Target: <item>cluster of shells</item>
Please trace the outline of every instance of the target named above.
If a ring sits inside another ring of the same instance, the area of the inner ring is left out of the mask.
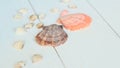
[[[32,14],[29,16],[29,23],[27,23],[24,25],[20,27],[16,28],[15,32],[16,32],[17,35],[23,35],[26,31],[27,33],[27,30],[31,29],[31,27],[32,29],[35,24],[36,19],[37,21],[38,15]],[[22,8],[20,9],[19,9],[17,13],[14,17],[15,20],[21,20],[24,15],[24,14],[28,13],[28,9],[26,8]],[[25,42],[22,40],[18,40],[14,42],[13,45],[14,48],[19,51],[22,51],[25,45]],[[43,57],[41,56],[43,55],[38,54],[34,54],[31,59],[32,64],[33,63],[37,63],[41,61]],[[16,62],[14,66],[14,68],[23,68],[26,64],[26,62],[21,60],[21,61]],[[39,29],[43,27],[43,23],[39,22],[41,23],[37,23],[36,26],[36,28]],[[39,17],[40,19],[44,19],[45,18],[45,14],[40,14]]]
[[[34,54],[31,59],[32,64],[33,63],[37,63],[41,61],[43,57],[39,54]],[[25,61],[19,61],[15,63],[14,68],[21,68],[25,67],[26,63]]]
[[[43,23],[41,22],[40,22],[36,24],[35,24],[35,20],[36,22],[37,18],[44,19],[45,18],[45,14],[35,15],[37,14],[33,14],[29,16],[29,22],[24,25],[20,27],[16,28],[16,34],[18,35],[22,35],[23,34],[28,30],[32,28],[34,27],[32,26],[36,25],[36,28],[39,29],[43,27]],[[17,13],[14,17],[14,19],[20,20],[22,16],[21,14],[20,16],[20,13]],[[27,9],[23,8],[18,11],[23,11],[21,13],[24,14],[25,14],[26,11],[27,13]],[[19,18],[18,16],[19,15]],[[38,18],[38,16],[39,16],[39,17]]]
[[[39,14],[32,14],[29,16],[29,20],[28,23],[27,23],[23,26],[16,28],[16,34],[19,35],[23,34],[27,31],[26,30],[30,29],[34,26],[37,26],[35,27],[39,29],[42,28],[44,26],[43,22],[40,22],[36,24],[34,22],[38,19],[42,20],[45,19],[46,15],[45,13],[41,13]],[[28,13],[28,9],[26,8],[21,8],[21,10],[20,8],[14,16],[14,19],[17,20],[21,20],[23,18],[24,14],[27,14]],[[67,7],[71,9],[76,9],[77,7],[78,6],[73,3],[69,3],[72,1],[70,0],[61,0],[61,3],[66,3],[64,4],[68,3],[68,6]],[[50,11],[52,13],[56,13],[60,12],[60,9],[55,7],[56,8],[51,8]]]
[[[44,26],[43,22],[40,22],[36,23],[34,22],[38,19],[42,20],[46,18],[46,14],[45,13],[42,13],[38,14],[31,14],[28,19],[28,23],[27,23],[22,26],[18,27],[15,29],[15,33],[18,35],[22,35],[26,32],[34,27],[34,26],[38,29],[42,28]],[[28,13],[29,10],[26,8],[22,8],[17,11],[17,13],[12,17],[16,20],[22,20],[24,15]],[[14,42],[13,46],[16,50],[21,51],[22,51],[25,45],[25,42],[22,40],[18,40]],[[34,54],[31,59],[31,62],[34,63],[40,62],[42,60],[43,56],[39,54]],[[14,68],[23,68],[26,64],[26,62],[22,60],[17,62],[16,62],[14,66]],[[60,9],[55,7],[56,8],[51,8],[50,11],[52,13],[56,13],[60,12]],[[78,7],[74,4],[68,4],[67,8],[68,6],[68,8],[73,9],[74,9]],[[61,0],[62,3],[67,3],[71,2],[71,0]]]

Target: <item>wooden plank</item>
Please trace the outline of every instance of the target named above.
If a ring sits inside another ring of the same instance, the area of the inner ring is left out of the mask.
[[[72,10],[71,10],[65,7],[68,6],[64,4],[60,4],[59,1],[36,0],[34,1],[31,0],[37,12],[37,13],[44,12],[47,14],[47,17],[44,21],[46,25],[49,24],[55,23],[57,18],[58,18],[59,14],[60,13],[55,14],[51,14],[49,11],[50,8],[56,7],[61,9],[67,9],[71,11],[72,13],[77,12],[85,13],[92,17],[93,21],[90,27],[84,30],[73,32],[68,31],[66,30],[69,36],[68,41],[62,46],[57,47],[57,49],[61,56],[63,60],[64,61],[67,68],[113,68],[113,66],[118,68],[119,66],[115,63],[114,62],[118,61],[120,56],[118,55],[120,46],[119,48],[120,43],[119,42],[120,40],[104,22],[98,14],[89,6],[87,2],[83,0],[79,0],[73,1],[74,3],[78,5],[78,9]],[[116,65],[118,66],[115,66]]]
[[[89,6],[87,2],[83,0],[79,0],[73,1],[74,3],[78,5],[78,9],[72,10],[71,10],[66,7],[68,5],[66,4],[59,4],[59,1],[53,0],[54,1],[40,0],[35,0],[33,1],[31,0],[38,14],[39,13],[45,13],[47,14],[47,18],[44,20],[43,21],[46,25],[50,24],[55,23],[59,15],[59,13],[55,14],[52,14],[49,12],[50,8],[56,7],[60,8],[60,10],[64,9],[68,9],[72,13],[76,12],[80,12],[85,13],[92,17],[93,21],[90,27],[86,29],[80,31],[72,32],[66,30],[69,36],[68,40],[64,45],[57,47],[57,49],[63,60],[67,68],[119,68],[120,60],[119,49],[120,49],[119,45],[120,45],[119,41],[120,41],[119,39],[112,31],[104,22],[98,14]],[[0,60],[0,68],[13,68],[14,63],[20,60],[24,60],[28,63],[27,64],[25,68],[63,68],[54,50],[50,47],[39,47],[34,40],[34,35],[38,32],[36,29],[32,29],[30,33],[28,33],[23,36],[16,36],[14,32],[14,30],[16,27],[21,26],[25,23],[28,18],[27,17],[23,20],[19,21],[14,21],[12,17],[15,13],[16,15],[16,10],[20,8],[26,7],[30,10],[28,15],[29,15],[33,12],[31,8],[26,0],[13,1],[9,1],[3,0],[5,1],[0,2],[0,6],[5,7],[0,11],[4,14],[0,14],[1,20],[2,25],[0,25],[0,32],[1,30],[0,36],[0,40],[2,40],[0,43],[0,45],[3,45],[0,48],[0,52],[1,56]],[[23,50],[23,51],[18,52],[13,48],[12,47],[13,42],[20,39],[26,41],[26,44],[24,49]],[[41,63],[36,64],[32,64],[30,60],[30,59],[33,53],[34,55],[35,53],[39,53],[43,55],[43,59]],[[109,12],[108,15],[104,15],[105,19],[108,19]],[[110,16],[109,21],[113,21],[111,15]],[[118,29],[119,28],[115,26],[114,28]],[[105,14],[108,12],[106,11],[105,13],[103,12]],[[90,1],[93,3],[95,2]],[[101,10],[102,9],[98,10],[101,11]],[[114,20],[116,20],[115,17]],[[117,15],[116,13],[115,16]],[[3,30],[4,28],[4,32]]]

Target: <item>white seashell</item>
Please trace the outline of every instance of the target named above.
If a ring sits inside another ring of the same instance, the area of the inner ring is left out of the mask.
[[[56,13],[60,11],[58,8],[53,8],[50,10],[52,13]]]
[[[18,35],[22,35],[26,32],[24,28],[23,27],[20,27],[16,28],[16,34]]]
[[[39,23],[35,25],[37,26],[36,27],[39,29],[43,27],[45,25],[43,23]]]
[[[15,63],[14,68],[22,68],[22,66],[18,64],[16,64]]]
[[[23,61],[19,61],[17,64],[21,65],[23,68],[25,66],[25,62]]]
[[[39,19],[43,19],[47,16],[43,13],[39,14]]]
[[[60,1],[64,3],[68,3],[72,0],[62,0]]]
[[[22,14],[26,14],[28,11],[28,9],[26,8],[21,8],[21,10],[20,8],[18,12]]]
[[[20,61],[16,63],[14,67],[15,68],[21,68],[25,66],[25,62],[21,61]]]
[[[36,63],[41,61],[43,57],[39,54],[34,54],[32,57],[32,63]]]
[[[18,50],[22,50],[24,46],[24,42],[20,40],[18,41],[16,41],[13,46],[14,48]]]
[[[37,15],[34,14],[30,16],[29,19],[30,21],[34,21],[37,20]]]
[[[68,7],[68,8],[75,9],[77,8],[77,5],[73,4],[69,4]]]
[[[30,29],[35,25],[32,23],[28,23],[24,25],[25,29]]]
[[[12,17],[16,20],[19,20],[23,18],[23,16],[19,13],[18,13]]]

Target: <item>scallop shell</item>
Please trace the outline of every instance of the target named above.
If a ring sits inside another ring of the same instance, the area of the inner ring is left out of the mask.
[[[46,26],[43,27],[43,30],[36,35],[36,39],[37,43],[41,44],[39,45],[50,46],[58,46],[65,43],[68,37],[68,36],[65,31],[64,31],[62,26],[61,25],[53,24],[52,25]]]
[[[57,22],[61,24],[67,29],[73,31],[77,30],[82,29],[90,25],[91,21],[91,17],[90,17],[85,14],[81,13],[74,13],[76,14],[71,14],[65,15],[65,13],[63,17],[62,15],[58,20]]]

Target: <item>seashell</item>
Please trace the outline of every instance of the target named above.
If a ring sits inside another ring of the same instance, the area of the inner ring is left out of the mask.
[[[53,13],[58,13],[60,11],[59,8],[52,8],[50,11]]]
[[[39,23],[35,25],[37,26],[36,27],[39,29],[43,27],[45,25],[43,23]]]
[[[15,63],[14,68],[22,68],[22,66],[18,64],[16,64]]]
[[[26,14],[28,11],[28,9],[26,8],[21,8],[21,10],[20,8],[18,12],[22,14]]]
[[[24,28],[26,29],[30,29],[35,25],[33,23],[28,23],[24,25]]]
[[[32,63],[36,63],[42,60],[43,57],[42,56],[38,54],[34,54],[32,57]]]
[[[72,9],[76,9],[77,7],[78,6],[74,4],[70,4],[69,3],[68,8]]]
[[[61,0],[62,3],[68,3],[72,0]]]
[[[22,14],[18,13],[12,17],[16,20],[21,20],[23,18]]]
[[[68,36],[65,31],[64,31],[62,26],[61,25],[53,24],[52,25],[46,26],[43,27],[43,30],[36,35],[36,40],[38,44],[45,46],[58,46],[65,43],[68,37]]]
[[[39,15],[39,19],[45,19],[46,15],[47,14],[42,13],[40,14]]]
[[[18,50],[22,50],[24,46],[24,42],[20,40],[18,41],[16,41],[13,46],[14,48]]]
[[[65,16],[61,15],[61,16],[58,20],[57,22],[61,24],[67,29],[73,31],[77,30],[82,29],[90,25],[91,21],[91,17],[88,16],[88,15],[81,13],[69,14],[65,15],[64,12],[64,10],[61,14],[63,13],[64,15]]]
[[[17,35],[22,35],[27,31],[22,27],[17,27],[15,31]]]
[[[34,21],[37,20],[37,15],[34,14],[30,16],[29,19],[30,21]]]
[[[17,62],[14,66],[14,68],[23,68],[25,66],[25,62],[24,61],[21,61]]]

